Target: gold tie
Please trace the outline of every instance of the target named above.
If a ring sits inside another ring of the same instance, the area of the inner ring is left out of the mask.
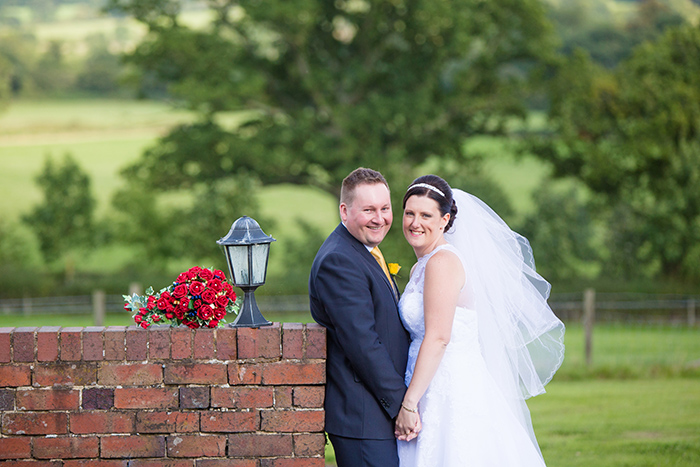
[[[376,245],[370,252],[379,264],[382,269],[387,277],[393,289],[393,283],[391,279],[387,265],[381,252]]]

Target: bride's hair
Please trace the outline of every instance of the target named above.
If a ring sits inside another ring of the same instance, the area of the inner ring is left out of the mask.
[[[445,227],[444,233],[448,231],[454,222],[457,212],[457,207],[453,197],[452,190],[449,185],[445,180],[438,176],[432,174],[421,176],[413,181],[404,195],[402,208],[405,209],[407,200],[412,196],[426,196],[438,203],[440,212],[442,216],[449,213],[451,217]]]

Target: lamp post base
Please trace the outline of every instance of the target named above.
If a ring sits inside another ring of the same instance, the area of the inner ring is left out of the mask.
[[[241,308],[235,321],[227,326],[232,327],[251,327],[255,328],[259,327],[272,325],[272,323],[263,317],[258,307],[255,299],[254,292],[257,287],[253,288],[244,288],[244,300]]]

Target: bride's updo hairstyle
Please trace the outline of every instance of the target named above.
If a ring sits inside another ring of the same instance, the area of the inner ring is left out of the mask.
[[[443,231],[446,232],[451,228],[457,214],[457,207],[453,197],[452,191],[447,182],[440,177],[435,175],[424,175],[414,180],[409,187],[403,198],[403,209],[405,209],[407,200],[412,196],[426,196],[438,203],[440,212],[442,216],[448,213],[450,214],[450,218]]]

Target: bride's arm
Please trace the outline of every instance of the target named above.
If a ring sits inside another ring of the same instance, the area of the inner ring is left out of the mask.
[[[410,439],[416,436],[410,436],[409,431],[416,431],[411,427],[419,426],[418,414],[408,411],[416,408],[419,401],[427,389],[443,357],[446,347],[450,340],[453,321],[459,295],[465,281],[464,270],[458,257],[450,251],[440,251],[428,260],[426,266],[423,298],[424,302],[425,336],[419,350],[413,375],[403,400],[404,409],[400,410],[396,425],[397,431],[402,439]]]

